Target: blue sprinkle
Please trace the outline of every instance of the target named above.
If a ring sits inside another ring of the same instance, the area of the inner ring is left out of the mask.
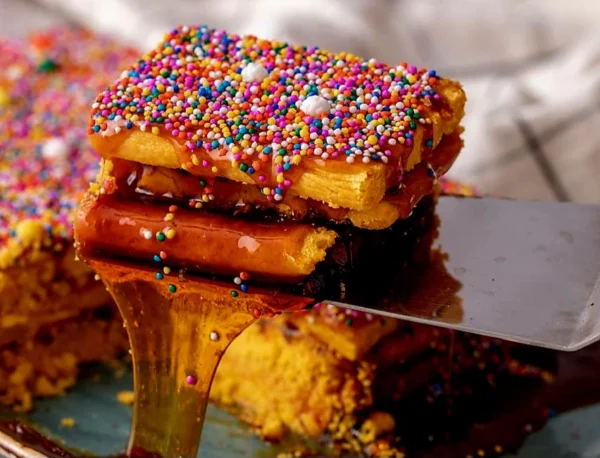
[[[96,133],[100,131],[100,126],[98,125],[94,125],[93,128],[94,132],[96,132]]]
[[[290,163],[286,163],[283,165],[283,169],[287,171],[288,170],[291,168],[291,164]]]
[[[280,195],[282,194],[282,190],[279,188],[275,188],[275,193]]]
[[[131,129],[133,127],[133,123],[131,121],[127,121],[126,126],[127,129]]]
[[[249,167],[247,170],[247,173],[251,175],[251,174],[255,173],[255,169],[253,167]]]
[[[211,147],[214,149],[216,149],[219,145],[218,141],[214,140],[211,143]]]
[[[234,139],[231,137],[227,137],[225,141],[226,141],[226,145],[227,143],[228,145],[232,143],[233,143]]]
[[[155,262],[161,262],[161,259],[159,255],[154,255],[153,258]]]
[[[248,286],[246,284],[242,284],[240,287],[241,291],[243,292],[247,292],[248,290]]]
[[[428,147],[432,147],[433,145],[433,140],[430,139],[426,141],[426,146]]]
[[[162,273],[158,272],[156,274],[156,278],[157,280],[161,280],[165,277],[164,276]]]
[[[269,154],[272,152],[272,147],[270,146],[268,146],[263,149],[263,153],[268,155]]]

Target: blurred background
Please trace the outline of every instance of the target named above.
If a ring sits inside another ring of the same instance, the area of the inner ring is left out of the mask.
[[[465,123],[465,149],[449,175],[474,185],[484,192],[512,197],[600,203],[600,25],[600,0],[205,0],[0,0],[0,35],[22,36],[54,25],[72,23],[115,36],[142,49],[153,47],[170,27],[186,23],[206,24],[240,34],[247,33],[340,51],[347,50],[366,58],[374,57],[392,64],[404,61],[434,69],[443,75],[459,79],[464,85],[469,98]]]

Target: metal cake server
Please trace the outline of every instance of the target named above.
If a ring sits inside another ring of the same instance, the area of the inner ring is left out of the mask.
[[[354,305],[331,301],[325,303],[381,315],[484,335],[536,346],[565,351],[575,351],[600,339],[600,206],[569,203],[524,201],[517,200],[443,196],[436,209],[441,221],[439,247],[445,258],[431,279],[424,273],[423,284],[416,289],[419,293],[399,300],[393,290],[388,301],[376,306]]]

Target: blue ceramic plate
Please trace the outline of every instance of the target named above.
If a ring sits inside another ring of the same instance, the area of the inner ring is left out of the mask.
[[[23,419],[47,437],[73,450],[100,456],[106,456],[123,451],[127,441],[131,415],[131,408],[117,401],[117,392],[132,389],[131,373],[127,373],[116,379],[113,372],[106,369],[95,369],[95,377],[85,377],[67,396],[38,401],[36,411],[24,417],[4,411],[0,413],[0,419]],[[565,414],[551,420],[545,428],[529,438],[517,458],[600,458],[600,404]],[[258,457],[263,458],[276,457],[283,449],[265,444],[252,435],[247,427],[226,413],[210,407],[203,437],[203,442],[199,456],[206,458],[238,458]],[[76,424],[72,427],[61,426],[61,418],[72,417]]]

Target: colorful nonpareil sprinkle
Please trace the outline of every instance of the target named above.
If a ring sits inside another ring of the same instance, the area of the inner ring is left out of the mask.
[[[82,194],[97,174],[98,157],[88,142],[85,115],[99,90],[111,82],[111,75],[120,68],[135,61],[137,51],[123,47],[106,38],[93,35],[79,29],[59,28],[35,35],[26,40],[0,38],[0,175],[0,253],[10,239],[18,237],[16,228],[19,223],[30,220],[42,222],[47,233],[48,245],[55,248],[60,244],[69,247],[72,234],[72,215]]]
[[[196,27],[181,26],[171,31],[156,48],[124,71],[119,80],[98,95],[93,106],[88,132],[109,136],[128,128],[175,138],[189,155],[189,160],[182,161],[181,167],[188,170],[201,166],[216,173],[215,161],[227,160],[233,166],[263,185],[260,191],[278,202],[292,182],[292,175],[286,173],[306,157],[367,163],[373,161],[387,163],[393,155],[394,145],[412,147],[419,125],[432,125],[428,110],[441,96],[436,91],[439,78],[435,71],[418,68],[405,63],[392,67],[374,59],[366,60],[348,53],[332,53],[315,47],[297,46],[250,36],[240,36],[202,26]],[[433,138],[424,138],[423,150],[433,147]]]

